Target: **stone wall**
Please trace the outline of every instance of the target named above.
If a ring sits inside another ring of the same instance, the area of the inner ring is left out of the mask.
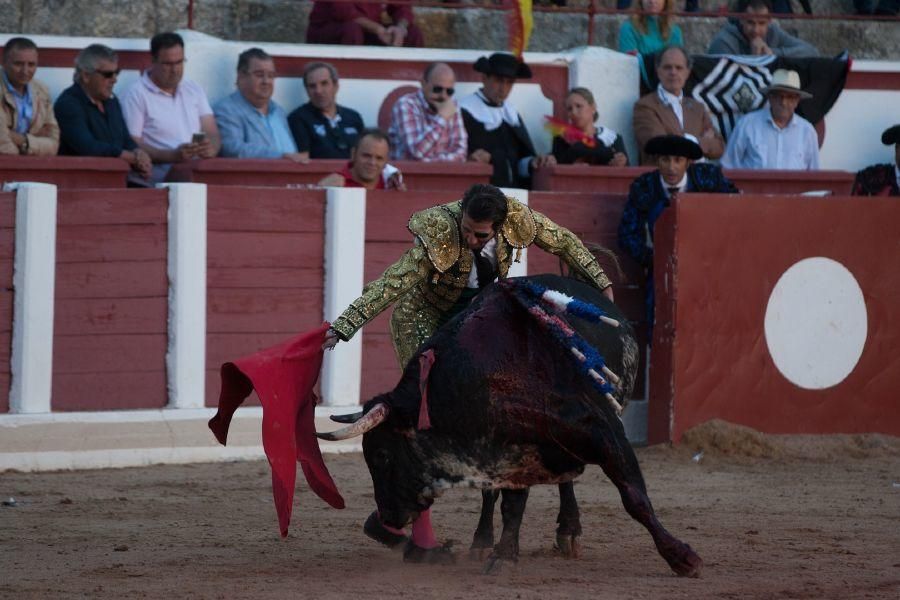
[[[187,24],[187,0],[0,0],[0,31],[10,33],[108,37],[148,37],[160,31],[184,28]],[[194,27],[198,30],[224,39],[298,43],[304,41],[311,2],[292,0],[194,0]],[[782,20],[782,26],[816,45],[826,55],[835,55],[847,48],[856,59],[900,60],[900,21],[834,21]],[[478,9],[458,10],[417,8],[417,19],[429,45],[435,47],[496,50],[506,48],[507,42],[505,15],[503,11]],[[536,13],[534,33],[529,51],[557,51],[587,44],[588,16],[576,14]],[[684,18],[681,23],[690,52],[702,52],[724,20],[716,18]],[[619,24],[625,15],[597,15],[593,45],[615,48]],[[850,0],[814,0],[817,14],[850,12]],[[700,6],[713,11],[723,2],[706,0]]]

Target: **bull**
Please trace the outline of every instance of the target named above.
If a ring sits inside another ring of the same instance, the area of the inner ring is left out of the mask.
[[[448,487],[463,486],[502,491],[502,532],[484,568],[489,573],[505,561],[516,561],[519,553],[519,529],[531,485],[570,483],[583,472],[586,464],[598,464],[617,488],[626,511],[649,531],[660,554],[679,576],[699,576],[703,560],[687,545],[673,536],[659,523],[647,494],[644,480],[618,413],[632,389],[637,370],[638,352],[633,332],[618,309],[597,290],[579,281],[548,275],[502,281],[483,291],[467,309],[436,332],[418,351],[393,390],[369,400],[355,422],[341,430],[318,436],[329,441],[363,434],[363,453],[373,481],[378,520],[388,530],[400,530],[426,510]],[[617,327],[577,314],[549,315],[523,301],[522,285],[555,290],[600,309]],[[585,375],[584,352],[570,349],[551,329],[569,332],[603,355],[605,378],[593,370]],[[474,544],[493,537],[493,528],[483,513]],[[423,415],[430,426],[422,427]]]

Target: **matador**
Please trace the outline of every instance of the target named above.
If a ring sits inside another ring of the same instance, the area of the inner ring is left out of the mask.
[[[419,347],[439,327],[465,308],[481,289],[498,278],[505,278],[513,261],[518,261],[522,250],[533,244],[559,257],[567,263],[570,269],[612,298],[611,282],[592,254],[573,233],[525,205],[504,195],[500,189],[491,185],[475,184],[467,191],[461,200],[433,207],[413,214],[408,223],[409,230],[415,237],[415,244],[378,278],[365,286],[362,293],[333,323],[324,347],[333,347],[339,339],[347,341],[361,328],[392,304],[396,304],[390,322],[391,335],[398,360],[402,369]]]

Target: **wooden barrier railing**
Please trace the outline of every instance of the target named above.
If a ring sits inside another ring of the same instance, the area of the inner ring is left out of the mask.
[[[113,158],[58,156],[37,157],[29,156],[0,156],[0,183],[28,181],[53,184],[63,189],[70,188],[125,188],[130,167],[124,160]]]
[[[778,170],[725,170],[726,174],[743,193],[780,194],[799,194],[810,192],[824,191],[837,195],[846,195],[850,193],[855,174],[847,171],[800,171]],[[557,165],[537,170],[534,175],[534,190],[564,192],[599,192],[627,194],[631,183],[637,176],[650,171],[653,167],[606,167],[582,165]]]
[[[342,170],[347,162],[342,160],[313,160],[308,163],[298,163],[285,159],[273,160],[216,158],[208,160],[191,161],[175,165],[169,173],[168,182],[196,182],[219,185],[231,185],[276,187],[307,186],[316,184],[328,174]],[[453,190],[460,194],[469,186],[475,183],[488,183],[492,172],[491,166],[478,163],[459,163],[392,161],[401,171],[408,190]]]

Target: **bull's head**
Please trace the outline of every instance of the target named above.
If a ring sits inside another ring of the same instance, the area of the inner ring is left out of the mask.
[[[386,403],[376,402],[368,412],[352,416],[357,419],[344,428],[328,433],[316,433],[322,439],[335,441],[363,435],[363,452],[373,483],[375,499],[382,523],[397,529],[402,528],[432,504],[431,482],[426,465],[410,441],[409,430],[401,428],[389,418],[390,409]],[[345,421],[349,419],[337,417],[337,421]]]

